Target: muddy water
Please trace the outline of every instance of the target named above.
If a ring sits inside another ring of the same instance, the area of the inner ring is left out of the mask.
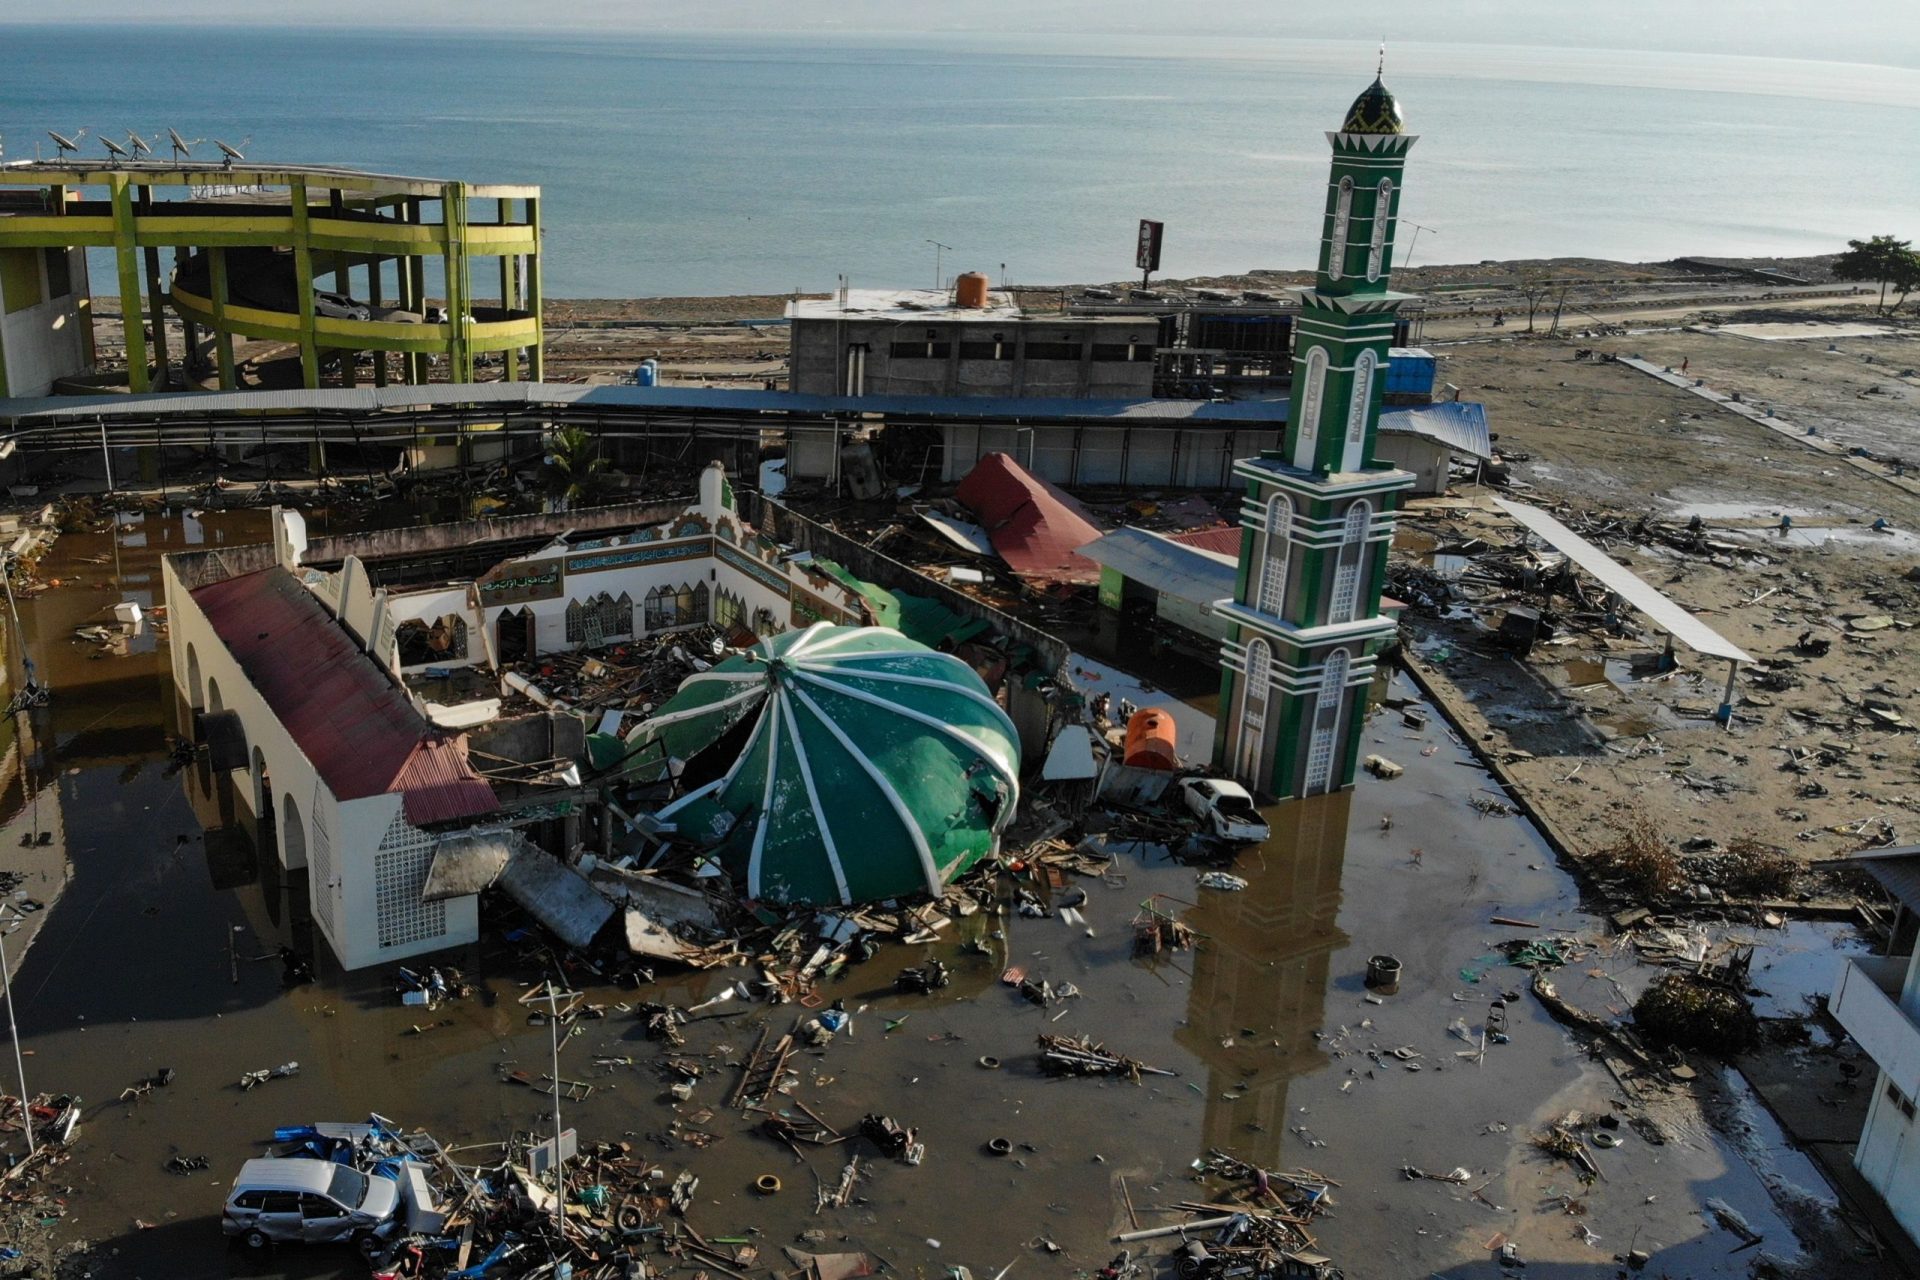
[[[1485,1274],[1495,1233],[1517,1240],[1535,1275],[1599,1276],[1629,1243],[1655,1250],[1669,1275],[1744,1275],[1753,1255],[1696,1211],[1707,1195],[1726,1199],[1767,1235],[1766,1252],[1792,1257],[1791,1235],[1749,1164],[1698,1126],[1673,1125],[1676,1141],[1656,1150],[1635,1136],[1596,1156],[1609,1178],[1569,1217],[1554,1198],[1578,1184],[1524,1140],[1540,1119],[1571,1107],[1604,1111],[1620,1089],[1525,998],[1513,1007],[1512,1042],[1470,1062],[1447,1024],[1482,1025],[1487,998],[1527,976],[1500,963],[1494,942],[1556,929],[1598,932],[1536,834],[1518,817],[1484,817],[1466,802],[1488,780],[1434,717],[1418,733],[1380,715],[1367,745],[1407,765],[1403,778],[1273,810],[1274,839],[1239,859],[1246,892],[1198,889],[1192,870],[1126,856],[1107,881],[1088,880],[1091,936],[1050,919],[978,916],[931,948],[892,947],[827,991],[856,1011],[851,1034],[795,1058],[795,1096],[847,1131],[874,1110],[919,1127],[929,1155],[920,1168],[869,1158],[859,1205],[813,1213],[815,1183],[836,1180],[848,1148],[821,1149],[803,1163],[723,1105],[740,1060],[767,1026],[784,1033],[804,1010],[724,1004],[691,1025],[685,1050],[714,1064],[691,1102],[670,1105],[654,1067],[661,1052],[620,1012],[581,1026],[561,1049],[561,1075],[594,1085],[564,1116],[587,1139],[626,1138],[672,1173],[688,1167],[702,1179],[690,1220],[705,1236],[755,1236],[768,1263],[800,1231],[816,1228],[876,1253],[900,1273],[937,1274],[952,1265],[1064,1277],[1105,1262],[1132,1203],[1143,1227],[1171,1221],[1157,1206],[1203,1196],[1187,1166],[1213,1146],[1269,1166],[1312,1168],[1342,1184],[1319,1241],[1355,1277]],[[516,997],[543,976],[538,957],[490,929],[478,945],[444,957],[480,980],[480,995],[430,1014],[398,1005],[386,971],[339,975],[322,956],[317,984],[284,990],[277,948],[311,949],[300,882],[287,883],[270,851],[258,850],[245,796],[197,771],[167,776],[161,737],[173,709],[162,649],[120,657],[57,656],[64,631],[103,603],[156,586],[153,559],[180,531],[147,527],[114,569],[80,560],[112,549],[104,538],[64,538],[55,553],[81,580],[32,603],[27,627],[59,690],[43,738],[70,842],[71,883],[19,972],[20,1014],[34,1087],[77,1092],[93,1107],[75,1156],[59,1176],[74,1187],[56,1237],[96,1244],[95,1276],[363,1275],[344,1253],[286,1248],[263,1260],[231,1250],[218,1232],[217,1212],[232,1171],[278,1125],[382,1112],[457,1146],[551,1125],[549,1099],[499,1079],[506,1069],[545,1072],[551,1048]],[[1176,1075],[1134,1084],[1046,1080],[1034,1065],[1038,1032],[1084,1033]],[[1204,937],[1199,950],[1146,962],[1131,957],[1128,921],[1155,894]],[[997,982],[1009,964],[1079,987],[1082,997],[1040,1010]],[[1591,958],[1559,972],[1563,991],[1593,1009],[1619,997],[1604,974],[1623,960]],[[955,985],[929,998],[893,995],[892,973],[931,954],[953,967]],[[1375,952],[1397,954],[1407,974],[1399,994],[1369,1004],[1361,974]],[[734,975],[709,973],[640,993],[686,1005],[716,994]],[[1401,1179],[1405,1164],[1436,1171],[1467,1167],[1487,1204],[1448,1184]],[[119,1090],[166,1065],[179,1079],[144,1102],[115,1103]],[[243,1093],[240,1073],[291,1061],[300,1073]],[[163,1172],[172,1154],[206,1155],[211,1171],[183,1177]],[[676,1123],[717,1135],[703,1150],[672,1136]],[[1366,1052],[1409,1047],[1420,1070]],[[1541,932],[1489,925],[1493,914],[1538,922]],[[750,1184],[773,1172],[785,1189],[764,1198]],[[248,516],[202,534],[243,538]],[[1017,1144],[1004,1159],[985,1150],[995,1136]],[[634,993],[591,989],[608,1006]],[[993,954],[961,951],[977,934]]]

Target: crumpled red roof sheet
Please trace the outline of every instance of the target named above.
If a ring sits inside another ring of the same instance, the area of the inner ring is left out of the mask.
[[[984,455],[958,486],[955,496],[976,514],[994,548],[1018,576],[1048,583],[1098,583],[1101,566],[1076,551],[1104,534],[1077,500],[1026,470],[1004,453],[995,452]]]
[[[1223,525],[1213,528],[1193,530],[1168,535],[1172,541],[1198,549],[1228,556],[1237,560],[1241,549],[1242,531],[1240,526]]]
[[[278,566],[196,588],[191,595],[252,683],[339,802],[401,792],[406,820],[416,826],[485,814],[499,807],[491,786],[473,770],[459,737],[437,731],[328,610],[285,569]]]

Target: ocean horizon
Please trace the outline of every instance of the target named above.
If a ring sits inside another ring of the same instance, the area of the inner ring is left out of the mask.
[[[52,151],[44,131],[107,133],[246,139],[248,159],[542,186],[546,292],[554,298],[825,292],[844,274],[855,287],[929,285],[940,275],[971,269],[1032,286],[1126,279],[1138,218],[1164,220],[1167,277],[1299,268],[1313,261],[1328,154],[1324,138],[1374,73],[1370,42],[1059,36],[676,34],[388,31],[183,25],[99,24],[0,26],[0,144],[9,163]],[[1847,238],[1920,232],[1920,70],[1769,58],[1573,49],[1406,44],[1389,50],[1386,75],[1416,135],[1401,216],[1415,265],[1576,256],[1651,262],[1679,255],[1786,256],[1837,251]]]

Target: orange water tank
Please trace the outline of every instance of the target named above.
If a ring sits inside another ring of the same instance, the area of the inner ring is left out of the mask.
[[[967,272],[958,276],[955,283],[956,290],[955,305],[961,308],[983,308],[988,305],[989,279],[986,274],[979,272]]]
[[[1178,768],[1177,744],[1178,730],[1172,714],[1165,709],[1151,708],[1137,711],[1128,722],[1125,739],[1123,762],[1126,766],[1170,771]]]

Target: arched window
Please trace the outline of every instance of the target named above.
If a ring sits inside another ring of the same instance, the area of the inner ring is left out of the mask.
[[[1293,515],[1292,501],[1286,494],[1277,494],[1268,502],[1260,571],[1255,598],[1256,611],[1278,617],[1282,616],[1290,553],[1290,533]]]
[[[1342,471],[1357,470],[1365,461],[1361,457],[1377,359],[1373,351],[1369,349],[1362,351],[1356,359],[1353,378],[1342,464]]]
[[[1245,780],[1254,783],[1264,740],[1266,714],[1270,692],[1271,665],[1269,645],[1262,638],[1249,642],[1246,651],[1245,674],[1238,775]]]
[[[1325,660],[1320,688],[1316,697],[1307,759],[1304,795],[1322,794],[1330,789],[1331,774],[1350,659],[1345,648],[1332,651]]]
[[[1346,512],[1334,581],[1328,620],[1329,624],[1352,622],[1357,604],[1359,582],[1366,552],[1371,522],[1371,506],[1365,499],[1353,503]]]
[[[1300,402],[1294,466],[1311,470],[1314,458],[1328,361],[1325,347],[1315,346],[1308,355],[1306,374]]]
[[[694,587],[692,595],[692,607],[690,616],[687,621],[700,624],[706,623],[709,618],[709,592],[705,583],[700,583]]]
[[[1354,190],[1353,178],[1344,175],[1339,183],[1334,216],[1327,252],[1327,273],[1330,280],[1340,280],[1343,273],[1343,262],[1348,240]]]
[[[1390,217],[1394,184],[1390,178],[1382,178],[1377,187],[1372,222],[1372,230],[1367,269],[1367,278],[1369,282],[1377,281],[1381,275]]]

